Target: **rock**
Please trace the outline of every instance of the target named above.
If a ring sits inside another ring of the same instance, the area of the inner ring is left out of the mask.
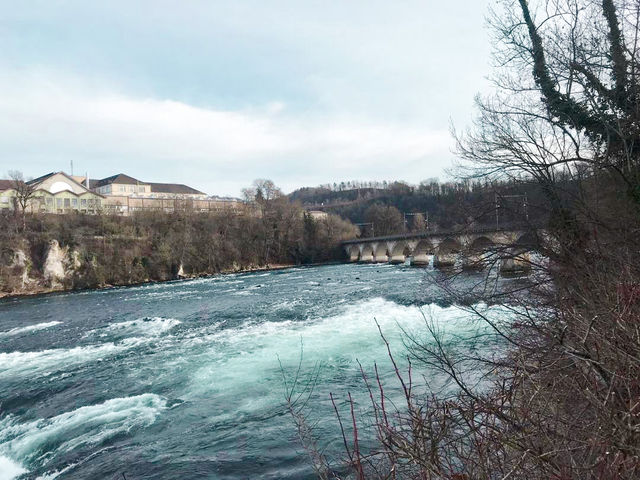
[[[14,252],[12,267],[18,267],[25,268],[27,264],[27,257],[24,251],[19,249]]]
[[[21,280],[21,289],[25,290],[24,289],[34,281],[28,277],[31,269],[31,262],[23,250],[19,249],[14,252],[12,263],[10,268],[15,272],[16,276],[19,275]]]
[[[43,273],[45,280],[47,280],[52,288],[57,288],[62,286],[62,282],[65,280],[66,276],[64,265],[67,253],[67,248],[61,248],[57,240],[52,240],[50,243],[46,259],[44,264]]]
[[[71,252],[70,259],[70,265],[72,269],[77,270],[81,267],[80,255],[80,251],[75,250]]]

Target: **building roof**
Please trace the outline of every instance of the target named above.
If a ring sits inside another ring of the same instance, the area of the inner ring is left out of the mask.
[[[49,178],[53,176],[58,174],[64,176],[68,180],[74,183],[79,186],[84,190],[93,194],[103,197],[102,195],[93,192],[89,189],[82,183],[77,181],[74,177],[69,175],[62,171],[57,172],[51,172],[47,174],[28,181],[25,183],[29,185],[33,185],[36,190],[40,190],[40,184],[47,180]],[[75,195],[79,195],[77,193],[73,192]]]
[[[94,189],[105,185],[116,184],[141,185],[149,185],[151,188],[151,193],[185,194],[192,195],[206,195],[206,194],[193,188],[183,184],[162,183],[145,182],[121,173],[102,179],[90,179],[90,188]]]
[[[15,188],[14,187],[14,181],[12,180],[6,180],[0,179],[0,191],[4,191]]]
[[[58,173],[61,173],[68,177],[69,176],[63,173],[65,172],[51,172],[49,173],[44,175],[27,181],[24,183],[31,184],[37,184]]]
[[[183,194],[202,195],[206,195],[206,194],[191,187],[181,184],[159,183],[153,183],[149,182],[145,185],[151,185],[151,193],[160,193]]]
[[[125,174],[120,173],[100,180],[90,179],[90,186],[93,188],[101,187],[102,186],[116,183],[117,184],[128,184],[133,185],[144,184],[148,184],[138,180]]]
[[[70,177],[78,183],[85,185],[87,178],[86,176],[70,175]]]

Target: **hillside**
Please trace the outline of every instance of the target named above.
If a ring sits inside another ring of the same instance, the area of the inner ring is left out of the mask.
[[[372,206],[391,207],[399,212],[404,221],[405,214],[422,213],[432,228],[451,228],[464,225],[496,225],[496,204],[498,209],[498,224],[511,224],[528,220],[532,222],[544,222],[545,212],[538,206],[544,204],[543,194],[538,184],[531,182],[522,182],[484,183],[480,181],[470,182],[440,183],[436,181],[429,181],[416,185],[411,185],[401,182],[386,182],[372,186],[349,188],[343,183],[335,188],[327,185],[313,188],[307,187],[296,190],[289,195],[290,200],[299,202],[307,209],[324,211],[337,214],[354,223],[372,222]],[[406,227],[411,228],[412,215],[407,215]]]

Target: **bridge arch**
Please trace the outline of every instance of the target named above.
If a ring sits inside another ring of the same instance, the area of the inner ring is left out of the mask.
[[[388,255],[387,246],[386,242],[378,242],[373,244],[373,262],[388,262]]]
[[[525,248],[529,250],[535,250],[540,243],[540,241],[536,232],[529,231],[523,233],[519,235],[514,243],[516,247],[521,248]]]
[[[532,265],[531,253],[539,244],[539,240],[536,233],[530,231],[519,234],[512,245],[504,250],[500,264],[500,271],[505,274],[526,272],[531,269]]]
[[[446,237],[439,242],[436,249],[436,253],[458,253],[463,249],[461,242],[455,238],[450,237]]]
[[[374,261],[374,257],[373,244],[369,243],[363,243],[360,252],[359,261],[362,262],[366,263],[370,263]]]
[[[463,249],[461,242],[455,238],[449,237],[445,237],[438,245],[434,257],[434,267],[449,267],[455,265],[458,255]]]
[[[435,246],[433,242],[429,239],[420,239],[416,245],[414,249],[414,255],[428,254],[432,254],[435,250]]]
[[[487,264],[487,257],[491,255],[490,251],[495,251],[497,246],[493,239],[488,236],[482,235],[479,236],[469,243],[462,257],[462,268],[469,270],[479,270],[484,268]]]
[[[433,243],[428,239],[420,239],[413,250],[412,254],[413,254],[411,265],[418,266],[425,266],[429,265],[429,255],[434,253],[435,247]]]
[[[401,264],[405,263],[407,257],[411,256],[414,250],[415,244],[410,241],[401,240],[397,241],[392,241],[387,243],[387,247],[389,258],[390,263],[397,264]]]
[[[348,258],[350,262],[356,262],[359,260],[360,254],[360,247],[362,246],[355,244],[351,244],[346,246],[345,250]]]
[[[478,253],[484,252],[490,249],[495,247],[495,243],[492,239],[488,237],[483,235],[478,237],[472,241],[469,245],[468,250],[469,252]]]

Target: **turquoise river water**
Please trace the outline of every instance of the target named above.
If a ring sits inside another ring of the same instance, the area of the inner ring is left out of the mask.
[[[296,439],[294,425],[286,410],[282,366],[289,376],[297,370],[302,350],[302,379],[318,372],[318,381],[309,403],[322,447],[339,459],[342,445],[329,397],[331,391],[342,403],[350,390],[355,397],[358,411],[366,412],[368,399],[356,359],[369,371],[377,361],[390,396],[399,389],[375,323],[376,319],[400,359],[404,353],[401,330],[420,333],[427,315],[470,348],[488,348],[474,340],[479,326],[458,306],[443,306],[438,290],[425,279],[429,272],[401,265],[337,265],[220,276],[195,280],[6,300],[0,301],[0,480],[29,479],[313,479],[311,466]]]

